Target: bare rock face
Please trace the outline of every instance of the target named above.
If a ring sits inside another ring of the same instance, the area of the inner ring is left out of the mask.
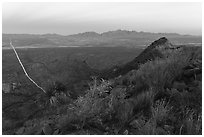
[[[133,60],[129,62],[124,65],[119,67],[115,67],[107,71],[103,74],[102,73],[102,77],[107,78],[111,78],[116,77],[120,75],[123,75],[134,69],[138,69],[140,65],[145,63],[150,60],[154,60],[156,58],[160,58],[164,57],[163,52],[162,54],[161,49],[163,50],[170,49],[174,49],[174,45],[172,45],[166,37],[163,37],[159,39],[150,44],[144,51]]]
[[[167,48],[173,48],[173,46],[166,37],[163,37],[155,41],[149,46],[147,47],[149,48],[153,48],[161,46]]]

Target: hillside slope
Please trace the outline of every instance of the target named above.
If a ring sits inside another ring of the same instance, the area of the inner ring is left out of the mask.
[[[151,44],[141,53],[133,60],[129,62],[122,66],[114,67],[108,70],[106,70],[100,75],[104,78],[112,78],[116,77],[120,75],[123,75],[130,71],[134,69],[138,69],[140,65],[145,63],[150,60],[154,60],[156,58],[162,58],[164,56],[160,50],[159,48],[170,49],[174,48],[174,46],[169,42],[167,38],[163,37],[155,41]]]
[[[20,135],[24,134],[57,135],[73,134],[88,135],[193,135],[202,134],[202,52],[201,47],[192,46],[192,47],[187,46],[177,47],[173,46],[167,39],[163,37],[153,43],[148,47],[137,57],[122,67],[118,73],[114,73],[110,76],[108,80],[94,78],[90,81],[88,90],[84,90],[85,94],[73,100],[64,88],[59,83],[50,89],[48,93],[44,94],[32,95],[32,100],[10,110],[9,106],[3,109],[3,134],[16,134]],[[3,99],[7,99],[8,94],[3,94]],[[121,77],[115,77],[120,73]],[[21,119],[23,115],[24,119]]]

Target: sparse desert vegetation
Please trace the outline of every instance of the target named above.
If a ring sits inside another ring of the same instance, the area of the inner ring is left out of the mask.
[[[128,49],[120,47],[105,48],[103,47],[92,48],[64,49],[40,49],[18,50],[24,64],[35,80],[45,87],[47,92],[43,93],[34,87],[23,75],[12,51],[3,51],[3,80],[13,82],[17,80],[21,84],[10,93],[3,93],[3,134],[15,134],[19,135],[26,134],[34,134],[57,135],[65,134],[110,135],[142,135],[146,134],[151,135],[193,135],[202,134],[202,52],[201,47],[189,46],[175,46],[169,42],[166,38],[162,38],[156,41],[143,51],[143,49]],[[88,55],[94,55],[94,57],[89,59]],[[14,76],[8,76],[15,71]],[[86,61],[82,60],[85,55]],[[76,53],[81,53],[78,57]],[[96,64],[104,65],[102,67]],[[41,54],[46,52],[48,54]]]
[[[202,2],[128,2],[115,0],[111,2],[73,2],[48,2],[3,2],[2,7],[2,131],[2,135],[202,135]]]

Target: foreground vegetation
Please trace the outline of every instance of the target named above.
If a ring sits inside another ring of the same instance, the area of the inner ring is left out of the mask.
[[[105,80],[99,77],[93,77],[89,84],[89,88],[85,90],[83,95],[77,96],[76,99],[72,97],[71,92],[67,91],[66,86],[59,82],[55,82],[47,86],[46,94],[38,92],[26,96],[31,98],[24,109],[19,103],[18,109],[11,112],[8,106],[3,107],[3,112],[10,115],[3,116],[3,134],[45,134],[49,135],[68,134],[90,134],[115,135],[119,134],[128,135],[142,135],[147,134],[151,135],[170,134],[180,134],[184,135],[195,134],[202,134],[202,55],[200,47],[181,47],[173,50],[167,50],[159,49],[164,56],[160,58],[159,57],[140,65],[139,69],[131,71],[124,75],[111,79]],[[12,119],[17,119],[16,123],[11,123],[7,117],[12,117]],[[3,94],[3,99],[7,99],[8,94]],[[21,115],[18,115],[19,109],[21,110]]]

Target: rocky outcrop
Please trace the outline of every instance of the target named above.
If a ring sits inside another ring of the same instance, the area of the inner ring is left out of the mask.
[[[122,66],[112,68],[108,70],[107,70],[101,74],[101,77],[106,78],[113,78],[119,76],[119,75],[123,75],[134,69],[138,69],[141,63],[142,64],[143,64],[150,60],[154,60],[156,58],[162,58],[163,56],[162,51],[161,53],[160,49],[171,49],[175,47],[170,43],[168,39],[164,37],[161,38],[155,41],[151,44],[138,56],[133,60]]]

